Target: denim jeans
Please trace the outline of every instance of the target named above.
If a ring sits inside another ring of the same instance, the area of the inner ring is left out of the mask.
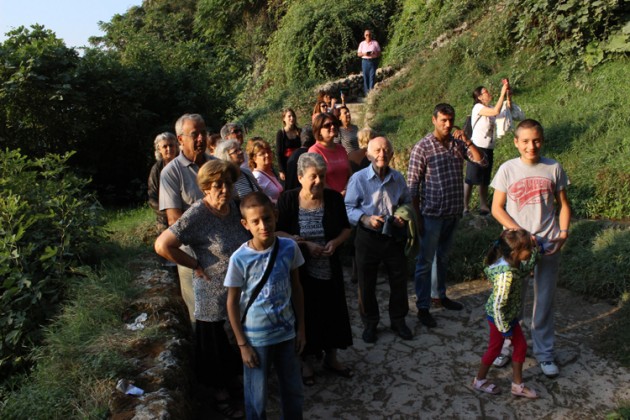
[[[368,92],[373,89],[375,83],[377,64],[377,59],[362,59],[362,69],[364,84],[364,92],[367,97]]]
[[[440,298],[446,298],[446,275],[449,255],[454,235],[459,219],[458,217],[442,218],[437,218],[425,216],[423,219],[424,223],[424,233],[421,240],[421,247],[416,266],[415,277],[416,305],[418,309],[429,309],[431,296],[431,274],[434,257],[437,259],[437,290]]]
[[[245,407],[247,419],[266,419],[266,407],[268,395],[268,376],[272,362],[277,373],[282,409],[282,419],[302,419],[303,405],[303,392],[300,362],[295,350],[295,340],[291,339],[277,344],[259,347],[253,347],[257,354],[259,361],[259,366],[255,368],[244,367],[244,393]]]

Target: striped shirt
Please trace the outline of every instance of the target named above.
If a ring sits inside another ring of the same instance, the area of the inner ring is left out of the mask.
[[[412,148],[407,174],[409,191],[413,198],[419,197],[421,204],[420,209],[421,215],[437,218],[459,216],[463,213],[463,165],[465,159],[483,167],[487,167],[487,161],[484,153],[480,162],[474,162],[471,151],[467,149],[466,144],[462,141],[450,136],[446,148],[437,140],[433,133],[429,133]]]

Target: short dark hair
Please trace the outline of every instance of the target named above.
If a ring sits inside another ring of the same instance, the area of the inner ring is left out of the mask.
[[[454,117],[455,115],[455,111],[453,107],[449,104],[445,103],[440,103],[435,106],[433,113],[433,117],[437,117],[439,112],[440,113],[449,116]]]
[[[242,196],[239,207],[242,217],[245,218],[245,210],[256,207],[268,207],[271,211],[275,211],[274,206],[269,197],[260,191],[257,191],[246,194],[243,198]]]
[[[515,131],[515,137],[518,138],[518,134],[520,129],[533,129],[537,130],[540,135],[544,138],[544,130],[541,124],[541,123],[536,120],[532,119],[525,119],[520,122],[517,127]]]

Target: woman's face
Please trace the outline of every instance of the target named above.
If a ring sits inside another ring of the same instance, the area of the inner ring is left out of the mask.
[[[303,190],[308,192],[315,198],[321,197],[323,193],[326,171],[318,171],[316,167],[307,167],[302,176],[298,176],[298,180],[301,185]]]
[[[216,181],[212,182],[208,190],[204,191],[205,195],[205,199],[208,204],[209,205],[217,210],[222,208],[228,203],[232,196],[232,192],[233,184],[230,182],[223,179]]]
[[[254,161],[257,169],[262,171],[266,170],[270,170],[272,165],[272,153],[270,149],[259,149],[257,153],[254,156]]]
[[[283,120],[285,127],[291,127],[295,125],[295,121],[296,119],[294,114],[290,111],[289,111],[285,113]]]
[[[239,166],[244,162],[244,154],[241,148],[239,147],[235,147],[237,148],[229,149],[228,153],[232,162]]]
[[[333,121],[328,118],[322,125],[320,131],[321,141],[327,144],[332,144],[333,140],[337,133],[337,127]]]
[[[158,143],[158,149],[163,160],[169,163],[176,156],[177,146],[175,142],[170,141],[166,140],[163,140]]]
[[[319,108],[321,113],[326,113],[328,109],[328,108],[325,102],[321,102]]]
[[[350,111],[346,108],[341,108],[339,118],[344,127],[350,125],[351,121],[351,116]]]
[[[324,101],[326,104],[330,104],[331,102],[331,96],[329,94],[325,94],[323,97]]]
[[[487,105],[485,106],[489,105],[490,101],[492,100],[492,96],[489,91],[485,88],[483,88],[481,92],[481,95],[478,97],[482,104]]]

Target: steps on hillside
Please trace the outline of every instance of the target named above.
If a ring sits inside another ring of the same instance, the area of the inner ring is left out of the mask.
[[[352,118],[352,123],[356,125],[361,129],[365,126],[365,107],[364,98],[357,98],[357,100],[353,102],[346,102],[346,106],[349,110],[351,114]]]

